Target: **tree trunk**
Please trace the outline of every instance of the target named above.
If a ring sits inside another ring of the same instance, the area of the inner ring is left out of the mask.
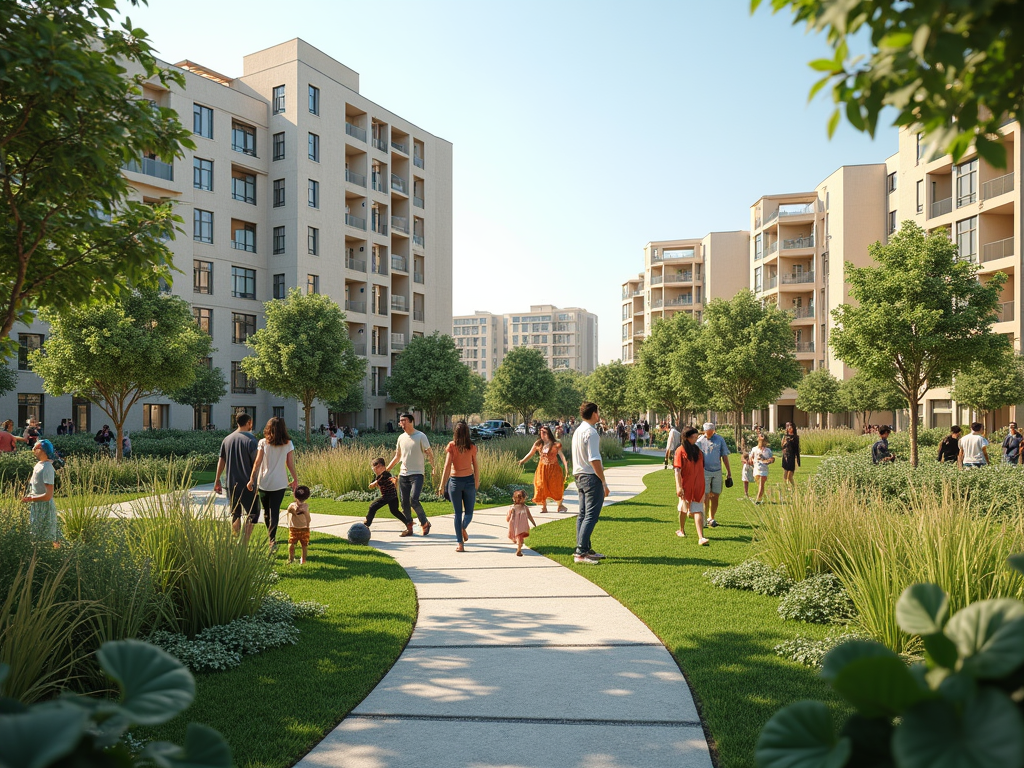
[[[742,411],[738,410],[733,413],[734,427],[734,444],[740,452],[744,449],[744,444],[742,428]]]
[[[303,401],[305,420],[305,440],[308,446],[310,442],[311,436],[311,427],[310,423],[312,407],[312,400]]]
[[[124,415],[111,417],[114,424],[116,435],[115,460],[119,461],[123,459],[123,426],[125,419]]]
[[[918,401],[919,399],[916,394],[908,402],[910,409],[910,445],[911,455],[910,460],[913,467],[918,467]]]

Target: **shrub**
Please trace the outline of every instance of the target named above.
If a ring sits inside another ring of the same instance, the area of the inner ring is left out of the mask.
[[[778,613],[785,620],[794,620],[821,624],[845,622],[854,616],[853,605],[839,578],[829,573],[812,575],[804,580],[796,583],[782,598],[778,607]]]
[[[752,591],[769,596],[781,596],[793,587],[793,580],[787,576],[781,568],[773,568],[757,560],[748,560],[736,566],[715,569],[707,571],[703,574],[715,587]]]
[[[811,667],[820,667],[825,656],[834,648],[848,640],[863,639],[861,636],[844,628],[838,631],[830,631],[824,639],[817,639],[800,636],[774,646],[773,651],[780,657]]]
[[[191,484],[191,473],[198,470],[196,460],[187,458],[149,457],[134,456],[119,462],[109,457],[93,454],[68,457],[64,468],[57,472],[55,491],[58,495],[80,494],[91,492],[104,493],[185,487]],[[23,486],[28,480],[37,459],[29,452],[24,450],[0,455],[0,487]]]

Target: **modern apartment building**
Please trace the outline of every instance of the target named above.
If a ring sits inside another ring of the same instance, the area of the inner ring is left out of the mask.
[[[500,365],[506,351],[506,328],[504,316],[481,311],[477,311],[473,315],[455,316],[453,320],[452,334],[456,345],[459,349],[464,363],[473,371],[488,381],[492,380],[495,369]]]
[[[257,390],[240,369],[246,338],[263,325],[263,301],[283,297],[292,288],[329,295],[346,310],[350,337],[358,354],[369,360],[363,412],[334,415],[341,423],[378,428],[396,417],[397,404],[389,402],[384,385],[393,363],[411,337],[451,328],[452,220],[452,145],[360,95],[358,74],[299,38],[244,57],[242,76],[232,79],[187,60],[177,63],[187,82],[184,90],[147,83],[145,97],[178,113],[183,124],[193,128],[196,149],[169,165],[149,156],[127,165],[125,172],[139,201],[174,201],[187,231],[168,243],[178,273],[170,290],[191,302],[195,318],[212,336],[216,350],[210,364],[222,369],[229,380],[229,393],[221,402],[198,410],[153,397],[134,410],[127,428],[228,426],[235,411],[249,411],[259,425],[272,415],[284,416],[290,425],[299,426],[301,406]],[[0,413],[17,413],[20,424],[35,415],[51,433],[62,418],[73,418],[82,430],[95,430],[105,417],[97,407],[70,397],[50,398],[21,356],[18,390],[0,399]],[[48,329],[39,323],[13,331],[26,351],[44,342]],[[329,420],[327,405],[317,404],[313,426]]]
[[[684,312],[701,321],[704,304],[714,298],[729,298],[748,286],[748,265],[749,231],[730,232],[712,232],[701,238],[649,242],[644,249],[644,272],[622,284],[622,361],[628,363],[633,362],[643,338],[656,321]]]

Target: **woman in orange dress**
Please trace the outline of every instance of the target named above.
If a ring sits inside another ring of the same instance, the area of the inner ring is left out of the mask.
[[[685,521],[688,516],[693,516],[698,536],[698,544],[704,546],[710,542],[704,535],[703,514],[703,500],[705,492],[704,459],[703,453],[695,444],[700,433],[695,427],[689,427],[684,431],[682,444],[677,450],[674,459],[676,494],[680,500],[678,505],[679,525],[676,536],[685,537]]]
[[[541,426],[539,433],[539,437],[528,454],[519,461],[520,466],[524,464],[536,453],[539,457],[538,463],[534,478],[535,492],[533,502],[542,505],[542,514],[547,512],[547,499],[551,498],[558,503],[558,512],[568,512],[567,508],[562,503],[565,485],[565,478],[568,470],[561,443],[556,441],[549,427]],[[559,460],[565,469],[565,474],[558,466]]]

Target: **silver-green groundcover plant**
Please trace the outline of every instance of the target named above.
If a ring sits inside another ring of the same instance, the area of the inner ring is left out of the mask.
[[[1024,602],[1007,598],[975,602],[949,617],[949,597],[935,584],[915,584],[905,590],[896,604],[896,618],[904,632],[922,637],[925,660],[908,666],[900,657],[878,642],[851,639],[834,649],[824,658],[822,675],[855,710],[837,735],[826,704],[804,700],[783,708],[768,721],[760,735],[755,754],[759,768],[883,768],[1021,768],[1024,764]],[[1024,575],[1024,554],[1010,559],[1011,566]]]
[[[104,643],[96,654],[102,671],[117,684],[121,694],[118,701],[69,695],[55,700],[27,707],[16,700],[0,696],[0,765],[4,768],[44,768],[57,765],[75,766],[79,768],[128,768],[132,766],[155,766],[159,768],[232,768],[231,748],[218,732],[208,727],[194,723],[188,725],[183,746],[167,742],[148,742],[136,756],[124,743],[125,734],[131,725],[159,725],[170,720],[189,706],[195,697],[195,684],[191,673],[176,660],[159,648],[138,640],[125,640]],[[0,664],[0,690],[10,670],[8,665]]]

